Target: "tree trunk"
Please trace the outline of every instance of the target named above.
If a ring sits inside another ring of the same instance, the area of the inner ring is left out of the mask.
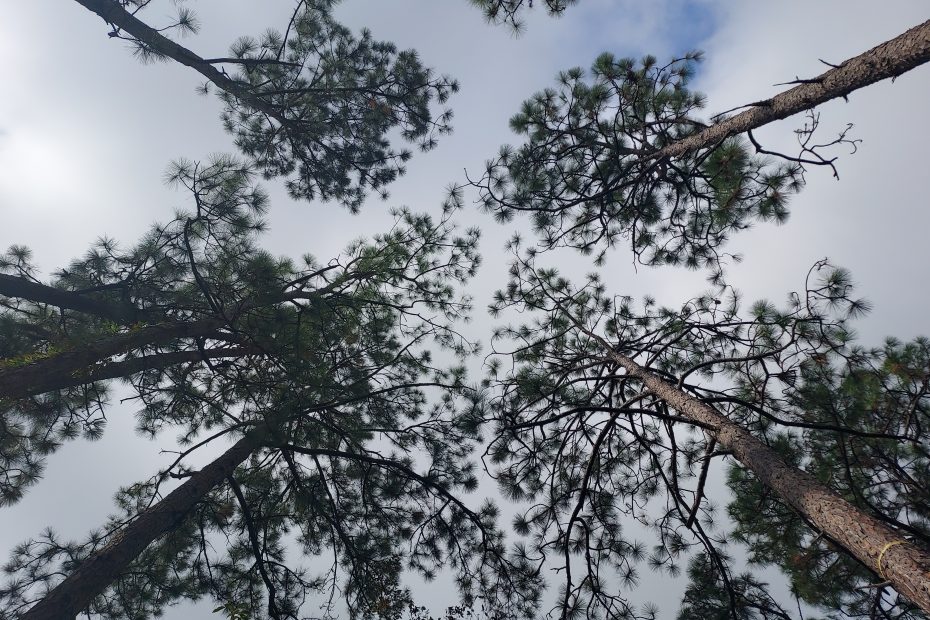
[[[639,379],[656,395],[678,411],[681,415],[712,429],[718,443],[727,449],[763,483],[775,492],[788,504],[808,519],[814,526],[856,558],[891,583],[896,590],[930,614],[930,551],[902,538],[901,534],[849,503],[805,472],[788,464],[772,449],[743,428],[704,403],[644,368],[630,358],[609,349],[609,357],[626,370],[628,374]]]
[[[215,487],[231,475],[235,468],[260,446],[260,435],[254,431],[241,439],[222,455],[192,476],[158,503],[148,509],[124,529],[115,535],[108,544],[90,556],[41,600],[21,616],[20,620],[57,620],[72,619],[90,605],[95,597],[105,591],[148,545],[180,524],[189,511]]]
[[[646,159],[666,159],[679,156],[698,149],[711,147],[732,136],[750,131],[773,121],[786,118],[838,97],[844,97],[856,90],[882,80],[896,77],[910,70],[930,61],[930,19],[898,36],[838,65],[817,77],[800,84],[769,99],[751,104],[752,108],[711,126],[689,137],[675,142],[647,156]]]
[[[33,383],[26,388],[27,394],[20,393],[20,397],[35,395],[76,386],[89,384],[93,382],[127,377],[151,369],[163,369],[171,366],[217,359],[239,358],[248,355],[262,352],[256,347],[229,347],[200,350],[195,349],[176,352],[156,354],[125,360],[94,365],[67,376],[62,374],[52,375]]]
[[[79,293],[65,290],[31,281],[25,278],[0,273],[0,295],[12,298],[24,299],[37,303],[49,304],[60,308],[74,310],[113,321],[119,324],[130,324],[138,320],[142,313],[139,309],[129,304],[113,304],[97,300]]]
[[[94,373],[94,365],[115,356],[141,347],[163,345],[181,338],[206,337],[216,337],[223,323],[211,318],[196,321],[163,323],[105,338],[25,364],[0,370],[0,398],[20,398],[52,390],[59,386],[73,385],[75,380]]]

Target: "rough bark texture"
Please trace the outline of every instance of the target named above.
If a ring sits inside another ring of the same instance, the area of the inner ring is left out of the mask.
[[[193,475],[184,483],[142,514],[122,531],[115,535],[107,545],[93,554],[63,581],[54,588],[40,601],[21,616],[21,620],[61,620],[74,618],[113,582],[148,545],[178,525],[189,511],[208,493],[230,475],[260,444],[258,435],[253,433],[240,440],[217,459]]]
[[[278,109],[268,104],[257,97],[245,86],[227,76],[204,58],[169,39],[128,12],[116,0],[75,0],[80,4],[100,17],[109,24],[119,28],[157,52],[197,71],[215,85],[245,102],[255,109],[263,112],[283,124],[287,122]]]
[[[761,481],[827,536],[842,546],[852,555],[890,582],[897,591],[930,614],[930,550],[904,540],[900,534],[857,508],[804,472],[788,464],[777,453],[746,430],[704,403],[644,368],[630,358],[612,351],[609,356],[631,375],[639,379],[654,393],[682,415],[714,430],[717,442],[728,450]]]
[[[130,304],[120,305],[101,301],[77,292],[65,290],[31,281],[25,278],[0,273],[0,295],[12,298],[24,299],[37,303],[49,304],[60,308],[73,310],[107,319],[120,324],[130,324],[140,319],[142,312]]]
[[[769,99],[752,104],[752,108],[711,126],[687,138],[678,141],[649,155],[648,159],[677,157],[691,151],[712,146],[729,137],[750,131],[773,121],[786,118],[838,97],[844,97],[856,90],[882,80],[895,77],[930,61],[930,19],[898,36],[869,50],[814,78]]]
[[[123,354],[140,347],[161,345],[183,338],[216,336],[218,331],[223,325],[220,321],[205,319],[191,322],[173,322],[149,326],[138,330],[101,339],[74,349],[57,353],[46,358],[16,367],[0,370],[0,398],[20,398],[52,390],[82,377],[82,373],[93,374],[92,365],[103,362],[116,355]]]

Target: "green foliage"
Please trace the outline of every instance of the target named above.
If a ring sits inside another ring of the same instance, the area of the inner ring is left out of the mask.
[[[252,170],[234,159],[220,158],[206,165],[183,161],[169,170],[169,179],[190,194],[194,208],[152,228],[140,243],[126,249],[107,239],[57,275],[54,285],[62,290],[137,308],[149,325],[144,329],[120,328],[118,336],[141,338],[157,326],[212,326],[195,336],[169,331],[170,338],[143,340],[100,361],[107,368],[126,363],[131,400],[139,404],[139,429],[153,437],[174,429],[186,449],[181,458],[147,482],[124,489],[118,496],[119,513],[84,541],[66,543],[50,532],[18,547],[5,569],[12,578],[0,591],[0,618],[14,617],[72,568],[118,535],[124,524],[161,498],[172,477],[184,477],[183,457],[206,444],[264,428],[265,443],[233,476],[235,482],[212,489],[178,527],[148,547],[113,585],[95,600],[89,611],[103,618],[149,618],[179,600],[208,597],[248,609],[248,617],[292,617],[305,607],[335,605],[327,593],[338,590],[352,617],[370,617],[384,592],[400,589],[402,571],[414,570],[428,578],[445,569],[456,574],[465,603],[485,605],[501,618],[531,614],[536,577],[506,556],[493,505],[470,509],[458,496],[478,486],[471,459],[483,408],[480,393],[466,383],[461,359],[477,350],[456,329],[471,307],[461,288],[478,267],[477,230],[458,233],[450,220],[459,203],[454,195],[439,219],[398,210],[394,227],[371,240],[354,242],[342,255],[322,265],[308,256],[301,267],[289,259],[275,258],[256,245],[266,197],[252,182]],[[19,454],[17,463],[6,463],[8,496],[12,501],[39,475],[41,456],[74,435],[74,415],[65,404],[83,390],[102,390],[106,382],[91,382],[4,404],[2,421],[28,420],[29,433],[3,433],[4,454]],[[35,348],[50,346],[76,328],[105,339],[114,338],[112,321],[23,300],[3,314],[21,326],[48,315],[58,327],[54,335],[28,343]],[[293,564],[293,558],[330,556],[318,572]],[[36,462],[29,478],[14,472]],[[433,360],[437,348],[448,366]],[[102,422],[102,399],[95,417]]]
[[[297,199],[335,201],[356,212],[371,190],[387,197],[386,186],[403,174],[413,151],[392,146],[389,135],[426,151],[435,147],[438,137],[451,131],[452,111],[440,108],[458,88],[458,82],[423,65],[415,50],[399,51],[393,43],[375,40],[367,29],[357,36],[333,18],[332,11],[337,0],[302,0],[297,6],[283,33],[270,29],[258,38],[243,35],[232,44],[228,58],[202,60],[191,51],[165,40],[158,33],[175,29],[182,33],[196,31],[199,22],[189,8],[182,6],[175,22],[153,29],[143,25],[110,34],[129,41],[142,61],[173,59],[195,68],[210,80],[201,89],[205,95],[214,86],[225,106],[221,119],[226,130],[234,136],[236,145],[267,178],[282,177],[291,195]],[[122,3],[134,16],[149,3]]]
[[[767,584],[760,582],[749,573],[733,576],[720,571],[717,564],[706,554],[698,554],[690,561],[688,569],[689,585],[685,593],[677,620],[793,620],[793,616],[784,610],[767,592]]]
[[[533,9],[533,0],[469,0],[472,4],[481,9],[488,21],[492,23],[510,25],[517,33],[523,29],[523,23],[520,18],[521,14],[528,9]],[[548,13],[553,16],[560,16],[569,6],[576,4],[578,0],[544,0],[543,2]]]
[[[412,152],[392,149],[386,137],[391,132],[427,151],[435,146],[437,136],[450,132],[451,111],[445,110],[434,116],[433,103],[444,103],[459,84],[424,67],[415,51],[398,51],[393,44],[374,40],[366,29],[357,37],[331,17],[331,0],[304,2],[286,36],[272,30],[258,40],[243,36],[232,47],[231,56],[245,60],[276,59],[276,63],[244,63],[234,78],[280,117],[271,117],[228,91],[220,94],[226,106],[222,121],[240,149],[253,159],[266,176],[285,176],[290,193],[297,198],[335,200],[355,211],[361,206],[368,190],[381,191],[401,173]]]
[[[106,387],[90,383],[81,387],[14,401],[0,396],[0,506],[15,503],[22,498],[24,490],[41,479],[45,457],[59,447],[61,442],[80,437],[92,440],[100,437],[106,424],[100,404],[106,399]],[[96,333],[95,326],[81,321],[63,325],[54,309],[0,296],[0,373],[15,370],[53,358],[62,351],[73,348]],[[28,249],[14,245],[0,257],[0,272],[32,280],[36,277]]]
[[[226,617],[232,620],[249,620],[250,614],[248,608],[242,605],[238,605],[230,602],[213,609],[213,613],[224,613]]]
[[[761,220],[785,221],[787,198],[803,184],[802,169],[796,165],[778,165],[751,153],[743,142],[734,138],[673,158],[654,156],[657,151],[706,127],[695,115],[705,105],[703,96],[687,88],[700,54],[695,52],[662,65],[651,55],[639,62],[603,54],[595,60],[588,79],[582,69],[571,69],[558,75],[558,88],[544,90],[526,101],[511,121],[512,129],[527,140],[520,147],[503,147],[498,157],[488,163],[485,176],[478,182],[484,207],[504,222],[523,212],[528,212],[545,248],[569,246],[602,260],[607,250],[621,240],[629,245],[638,260],[649,265],[664,264],[719,268],[720,250],[730,234]]]
[[[275,257],[258,246],[268,199],[253,179],[281,177],[293,198],[333,200],[354,211],[401,175],[413,152],[393,147],[388,134],[426,151],[451,129],[451,110],[438,110],[459,85],[423,65],[417,54],[348,30],[331,16],[336,0],[301,1],[285,31],[237,39],[228,58],[207,60],[162,44],[161,31],[197,32],[197,17],[181,4],[174,22],[136,36],[115,27],[110,36],[130,40],[142,61],[175,58],[208,76],[225,105],[221,120],[247,161],[226,157],[174,164],[166,179],[192,196],[192,205],[127,249],[107,238],[55,276],[49,288],[90,303],[75,311],[26,296],[0,299],[0,378],[35,382],[31,394],[0,399],[0,505],[17,501],[41,476],[44,457],[72,438],[101,436],[110,381],[122,380],[138,410],[138,429],[152,437],[177,432],[184,452],[150,479],[119,490],[115,515],[81,541],[65,541],[50,530],[14,549],[0,593],[0,620],[13,619],[99,550],[119,539],[128,523],[160,501],[174,482],[194,474],[183,462],[195,450],[224,441],[261,437],[261,444],[224,482],[206,491],[176,527],[146,547],[85,612],[103,618],[151,618],[181,600],[213,599],[216,612],[234,620],[336,615],[345,606],[351,618],[433,620],[403,584],[407,570],[431,580],[441,571],[453,572],[462,600],[443,619],[533,617],[539,607],[542,570],[553,567],[565,577],[555,611],[562,617],[656,619],[657,607],[632,607],[623,592],[640,581],[643,566],[676,577],[687,559],[689,584],[678,619],[789,619],[753,574],[735,574],[727,549],[731,536],[748,547],[753,562],[782,567],[797,598],[839,615],[917,619],[918,612],[804,521],[742,468],[730,468],[732,533],[719,527],[716,505],[704,496],[707,471],[726,455],[707,428],[680,414],[623,371],[612,354],[623,354],[719,410],[850,500],[913,539],[930,543],[930,456],[925,449],[930,345],[925,339],[869,352],[857,347],[847,320],[869,309],[852,296],[849,273],[818,264],[820,276],[783,308],[759,301],[744,312],[734,291],[723,287],[674,309],[611,295],[595,274],[580,286],[537,264],[535,249],[515,258],[507,288],[497,294],[491,313],[522,312],[524,323],[497,330],[489,383],[499,390],[490,404],[466,379],[462,360],[478,348],[456,331],[472,302],[459,292],[478,267],[478,230],[457,233],[449,218],[462,199],[455,192],[439,219],[400,210],[391,231],[356,243],[326,264]],[[565,70],[555,87],[532,96],[510,122],[525,144],[504,148],[478,184],[483,205],[503,222],[526,210],[545,250],[565,246],[598,256],[623,241],[641,263],[711,267],[720,285],[722,248],[734,230],[788,218],[787,200],[805,181],[799,164],[774,164],[734,137],[669,158],[661,150],[702,130],[703,96],[688,89],[699,52],[663,64],[600,55],[589,71]],[[493,503],[472,509],[460,497],[479,486],[472,454],[486,422],[495,426],[487,454],[505,496],[525,504],[512,523],[522,541],[508,554]],[[471,0],[491,21],[519,27],[533,0]],[[15,246],[0,258],[0,272],[39,285],[27,248]],[[655,535],[651,545],[632,538],[623,526],[634,519]],[[549,14],[559,15],[578,0],[544,0]],[[118,0],[112,5],[137,15],[149,2]],[[800,132],[804,149],[816,123]]]

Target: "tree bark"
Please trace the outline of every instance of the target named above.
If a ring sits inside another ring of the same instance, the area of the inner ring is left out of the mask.
[[[91,604],[94,598],[106,590],[148,545],[180,524],[189,511],[215,487],[222,482],[253,452],[261,445],[259,432],[254,431],[241,439],[221,456],[199,471],[159,502],[144,512],[128,526],[112,538],[108,544],[90,556],[41,600],[22,615],[20,620],[55,620],[72,619]]]
[[[20,392],[18,397],[30,396],[116,378],[125,378],[137,373],[152,369],[163,369],[170,366],[216,359],[237,358],[260,352],[256,347],[229,347],[225,348],[208,349],[201,351],[197,349],[149,355],[131,359],[94,365],[89,368],[67,375],[60,374],[50,375],[45,379],[40,379],[29,385]]]
[[[57,353],[45,358],[16,367],[0,370],[0,398],[20,398],[54,389],[59,385],[66,386],[81,378],[81,373],[94,374],[93,365],[142,346],[156,346],[172,342],[180,338],[207,337],[216,336],[223,323],[212,318],[187,322],[173,322],[154,325],[134,331],[105,338],[83,345],[79,348]]]
[[[64,309],[69,309],[96,316],[121,324],[130,324],[140,319],[141,313],[139,309],[129,304],[114,304],[98,300],[83,294],[54,287],[34,282],[22,277],[0,274],[0,295],[12,298],[24,299],[32,302],[48,304]]]
[[[628,374],[639,379],[656,395],[678,411],[683,416],[711,429],[718,443],[727,449],[763,483],[775,492],[789,505],[807,518],[814,526],[856,558],[892,584],[895,589],[926,612],[930,613],[930,550],[903,539],[901,534],[851,504],[803,471],[790,465],[776,452],[739,425],[733,422],[709,406],[643,367],[629,357],[609,349],[608,357],[625,369]]]
[[[842,63],[817,77],[802,83],[769,99],[751,104],[752,108],[708,127],[691,136],[675,142],[645,157],[645,159],[666,159],[680,156],[697,149],[711,147],[732,136],[750,131],[773,121],[783,119],[839,97],[845,97],[853,91],[885,79],[893,78],[930,61],[930,19],[898,36]]]

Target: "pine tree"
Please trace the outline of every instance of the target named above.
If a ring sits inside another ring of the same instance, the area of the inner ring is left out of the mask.
[[[638,62],[604,53],[595,60],[588,78],[580,67],[560,73],[557,85],[531,97],[511,120],[511,128],[526,139],[519,147],[504,146],[498,157],[488,162],[483,178],[473,183],[481,189],[483,207],[505,222],[523,211],[530,215],[544,247],[569,246],[603,259],[605,252],[619,241],[628,244],[639,261],[645,264],[670,264],[718,268],[722,247],[730,235],[758,221],[783,221],[788,216],[787,199],[803,185],[805,165],[834,165],[811,140],[819,120],[815,113],[799,134],[800,154],[796,156],[768,152],[753,138],[751,130],[812,108],[876,82],[895,77],[930,60],[930,20],[901,35],[769,99],[751,103],[748,110],[708,125],[697,116],[705,104],[704,97],[688,88],[699,53],[691,53],[662,64],[650,55]],[[855,142],[842,133],[832,144]]]
[[[757,586],[734,576],[725,555],[728,533],[715,525],[715,507],[705,499],[705,486],[713,459],[733,458],[760,489],[880,577],[918,607],[930,609],[930,549],[903,519],[895,523],[875,511],[861,510],[838,494],[850,492],[787,462],[768,440],[777,433],[809,428],[836,441],[904,442],[913,451],[927,442],[922,426],[861,428],[854,419],[830,421],[792,405],[793,391],[803,375],[834,359],[858,360],[864,353],[853,344],[848,319],[868,308],[853,297],[847,273],[818,265],[823,280],[810,279],[804,293],[790,297],[786,311],[760,301],[744,316],[735,295],[722,291],[690,301],[679,309],[661,308],[648,299],[637,309],[629,298],[613,297],[595,276],[577,289],[552,269],[537,268],[534,250],[515,259],[508,288],[499,293],[494,310],[515,309],[533,313],[533,322],[502,329],[497,333],[498,347],[505,347],[514,369],[498,379],[502,391],[495,405],[497,432],[491,451],[505,495],[532,505],[515,522],[516,531],[528,536],[527,561],[554,562],[564,574],[559,613],[563,616],[650,618],[654,612],[632,608],[615,584],[635,585],[640,561],[675,576],[681,572],[680,559],[692,550],[701,550],[713,564],[734,611],[761,601]],[[651,550],[624,534],[623,520],[636,520],[655,531],[658,540]],[[876,494],[895,492],[880,478],[874,481]],[[742,537],[751,539],[757,532],[746,528]]]
[[[84,542],[62,542],[52,531],[19,547],[9,566],[14,578],[0,590],[0,617],[57,618],[87,610],[103,617],[150,617],[178,600],[211,596],[230,617],[295,617],[310,595],[343,586],[350,615],[361,617],[418,614],[401,582],[404,569],[430,576],[445,565],[454,568],[467,608],[479,596],[492,617],[530,615],[537,603],[541,565],[555,552],[563,557],[562,615],[654,618],[654,609],[634,610],[610,582],[636,583],[639,560],[677,575],[686,552],[696,549],[682,617],[788,618],[753,575],[734,575],[704,490],[714,459],[733,456],[735,534],[759,560],[785,566],[800,598],[859,612],[869,605],[904,616],[930,607],[925,514],[907,503],[925,499],[924,426],[869,412],[865,426],[828,405],[863,380],[839,381],[835,363],[858,369],[882,357],[853,347],[844,315],[862,311],[840,270],[792,300],[786,312],[761,303],[744,319],[735,298],[703,297],[677,311],[610,298],[596,279],[579,289],[527,258],[516,261],[511,285],[495,305],[539,312],[539,322],[500,332],[520,343],[494,412],[499,431],[491,450],[509,496],[537,501],[514,525],[531,540],[508,559],[490,505],[471,510],[458,497],[477,484],[468,456],[478,439],[482,403],[459,369],[433,362],[426,341],[461,356],[471,349],[452,326],[469,307],[454,291],[476,266],[475,231],[456,238],[450,223],[401,212],[396,229],[324,265],[273,258],[254,243],[266,198],[251,182],[253,172],[284,178],[293,197],[331,199],[357,211],[370,190],[383,193],[411,155],[389,145],[390,131],[427,151],[449,127],[451,113],[433,111],[458,85],[363,31],[358,39],[331,17],[333,0],[301,1],[285,31],[236,41],[228,58],[203,58],[162,34],[169,29],[196,30],[196,17],[182,6],[175,23],[152,28],[137,17],[147,0],[77,0],[111,25],[110,37],[129,41],[143,60],[171,59],[199,72],[225,103],[223,121],[249,162],[181,163],[170,176],[192,193],[195,205],[127,251],[107,239],[46,284],[38,280],[24,248],[13,247],[0,265],[0,494],[13,502],[41,475],[42,459],[65,440],[102,434],[108,381],[126,378],[141,409],[139,426],[150,435],[180,427],[186,454],[212,443],[229,449],[197,472],[178,461],[152,478],[119,492],[119,513]],[[547,248],[566,245],[599,255],[624,238],[642,263],[717,267],[728,235],[758,220],[785,218],[787,197],[803,184],[804,165],[833,163],[807,146],[817,121],[803,132],[800,157],[768,154],[750,131],[930,60],[929,22],[784,93],[710,126],[694,117],[704,100],[687,89],[696,53],[661,66],[649,56],[640,63],[601,55],[589,84],[579,69],[560,75],[561,90],[538,94],[512,122],[529,144],[488,164],[483,203],[503,219],[529,210]],[[491,20],[514,25],[532,0],[474,0]],[[888,394],[913,393],[916,367],[885,371],[860,398],[872,403],[891,376],[901,384]],[[333,550],[333,569],[315,576],[289,562],[293,538],[307,557]],[[652,526],[659,540],[650,553],[623,534],[622,514]],[[872,566],[885,583],[863,596],[845,594],[868,580]],[[838,567],[836,585],[818,584],[826,561]],[[550,14],[562,13],[572,0],[545,0]],[[822,469],[810,461],[811,450],[824,450]],[[790,537],[777,538],[771,524],[789,527]],[[760,524],[753,501],[773,519]],[[891,587],[908,599],[885,599]]]
[[[84,542],[65,542],[51,531],[18,547],[7,567],[13,579],[0,590],[0,618],[67,618],[85,610],[104,618],[149,617],[179,600],[211,597],[221,605],[233,604],[249,617],[291,618],[321,593],[341,588],[352,616],[385,615],[404,599],[401,572],[410,569],[430,577],[443,566],[454,570],[467,604],[479,597],[498,614],[529,614],[534,594],[520,598],[533,581],[505,556],[492,504],[471,510],[458,496],[478,484],[469,456],[477,440],[480,400],[455,359],[474,350],[455,330],[470,305],[458,288],[477,268],[477,230],[457,235],[450,221],[455,196],[440,220],[399,211],[395,228],[369,242],[358,242],[324,266],[307,256],[301,264],[271,256],[256,245],[266,198],[242,162],[222,157],[208,165],[181,162],[170,176],[192,196],[193,208],[154,228],[138,245],[125,249],[106,239],[45,284],[38,281],[23,249],[14,249],[4,262],[4,309],[0,323],[4,498],[12,502],[41,475],[41,457],[81,431],[93,437],[101,433],[109,379],[129,381],[141,431],[156,437],[169,429],[180,430],[183,453],[164,472],[118,493],[119,513]],[[310,558],[332,552],[332,568],[315,575],[289,561],[297,549]],[[215,451],[231,444],[225,453],[199,471],[188,470],[183,459],[208,445]],[[448,367],[432,358],[431,343],[451,361]],[[174,478],[184,483],[166,494]]]

